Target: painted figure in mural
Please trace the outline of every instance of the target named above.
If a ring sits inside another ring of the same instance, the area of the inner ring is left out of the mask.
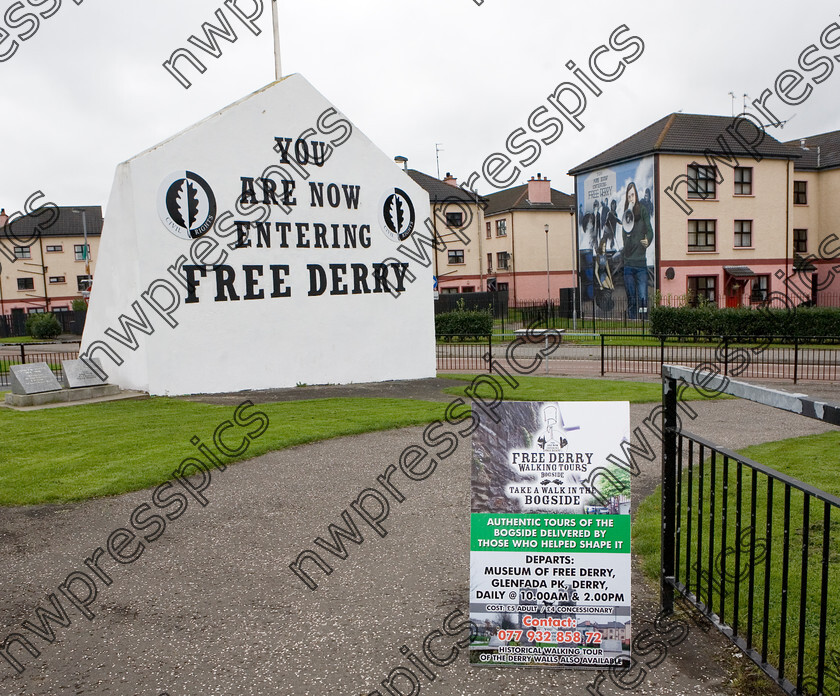
[[[622,214],[624,278],[628,302],[628,318],[636,320],[639,309],[647,307],[648,279],[646,251],[653,239],[653,235],[648,208],[639,198],[635,183],[631,182],[627,188],[623,216]]]
[[[600,212],[600,203],[596,200],[593,205],[593,215],[595,223],[595,237],[596,239],[600,238],[601,232],[602,222]]]
[[[601,229],[602,237],[606,234],[609,216],[609,211],[608,202],[606,198],[602,200],[601,209]]]
[[[653,203],[651,199],[651,192],[650,188],[645,188],[645,195],[641,203],[648,211],[649,217],[653,217],[654,211],[653,207]]]
[[[610,250],[615,250],[615,232],[618,221],[617,210],[617,202],[614,198],[610,204],[609,210],[606,214],[606,221],[603,227],[603,233],[600,241],[599,252],[603,254],[607,249],[608,245]]]

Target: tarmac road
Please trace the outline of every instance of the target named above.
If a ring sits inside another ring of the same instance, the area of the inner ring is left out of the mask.
[[[27,633],[42,654],[32,659],[18,646],[11,648],[27,669],[19,676],[0,659],[0,693],[37,696],[58,694],[179,695],[230,694],[388,694],[380,683],[396,666],[413,667],[398,651],[403,644],[422,657],[422,643],[456,608],[466,612],[468,587],[469,486],[468,440],[424,482],[399,481],[406,502],[392,506],[383,539],[353,515],[365,540],[359,545],[348,542],[347,560],[332,558],[333,572],[328,577],[313,571],[320,588],[310,592],[287,565],[335,523],[354,498],[397,460],[405,446],[422,443],[422,428],[410,428],[325,441],[265,455],[214,473],[204,508],[194,501],[134,563],[119,567],[109,558],[100,564],[113,580],[109,587],[100,580],[90,622],[68,607],[69,627],[54,626],[57,638],[52,645]],[[85,570],[83,562],[117,527],[127,526],[133,508],[151,498],[150,490],[76,505],[0,509],[0,638],[20,627],[72,571]],[[723,637],[692,624],[686,641],[669,649],[662,664],[640,668],[639,694],[720,694],[730,680],[735,652]],[[423,694],[517,695],[522,694],[584,694],[597,673],[469,666],[464,649],[451,666],[433,667],[433,683],[414,668]],[[809,420],[742,401],[691,402],[700,415],[690,429],[731,447],[831,429]],[[657,612],[657,592],[642,576],[634,559],[633,582],[634,633],[644,628]],[[634,482],[634,505],[653,490],[658,480],[658,458]],[[436,639],[437,653],[445,656],[463,633]],[[640,424],[653,405],[631,405],[632,426]],[[602,696],[627,692],[607,683],[599,687]],[[394,693],[411,694],[411,684],[403,678]]]

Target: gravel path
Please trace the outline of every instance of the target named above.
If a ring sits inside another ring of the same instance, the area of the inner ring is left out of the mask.
[[[352,513],[365,540],[359,545],[349,542],[346,561],[322,552],[334,564],[331,576],[312,572],[320,588],[311,592],[288,568],[289,563],[328,529],[363,489],[372,486],[408,445],[423,443],[421,427],[337,439],[264,455],[213,474],[205,508],[194,501],[134,563],[119,567],[108,557],[100,564],[113,583],[100,582],[90,622],[68,607],[69,627],[55,626],[57,640],[50,644],[26,632],[42,655],[32,659],[16,644],[11,650],[27,667],[19,676],[0,659],[0,693],[39,696],[49,694],[254,694],[388,694],[380,683],[395,668],[413,666],[399,653],[402,645],[421,656],[423,641],[454,609],[466,610],[468,587],[468,440],[424,482],[408,482],[399,472],[393,477],[407,499],[392,507],[381,538]],[[73,571],[85,570],[84,560],[118,528],[126,526],[134,508],[151,499],[151,490],[74,505],[0,509],[0,640],[21,627]],[[584,694],[597,673],[469,667],[463,650],[451,666],[433,667],[434,683],[421,676],[422,693],[446,695]],[[668,650],[664,662],[648,669],[638,694],[720,694],[731,677],[734,652],[719,634],[692,625],[686,641]],[[691,402],[700,415],[690,429],[732,447],[830,429],[810,420],[740,401]],[[426,380],[411,390],[396,385],[307,388],[250,394],[254,401],[360,394],[448,400],[439,390],[451,380]],[[634,634],[648,626],[657,612],[657,591],[642,577],[634,558]],[[640,501],[658,483],[658,460],[645,468],[634,484],[634,501]],[[632,405],[632,426],[639,425],[653,405]],[[461,634],[436,639],[437,653],[445,655]],[[207,398],[218,403],[239,403],[242,394]],[[603,696],[625,692],[606,683],[599,688]],[[397,693],[411,694],[410,682],[397,679]]]

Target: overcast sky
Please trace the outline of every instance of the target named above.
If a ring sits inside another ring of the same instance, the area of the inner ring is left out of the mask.
[[[283,73],[301,73],[388,155],[406,155],[411,167],[436,175],[435,144],[441,142],[440,170],[464,179],[493,151],[504,151],[508,133],[527,124],[529,114],[543,103],[561,81],[576,80],[565,66],[569,60],[586,67],[590,55],[622,23],[644,41],[644,53],[614,82],[598,82],[602,96],[589,95],[581,132],[569,127],[520,176],[518,184],[540,171],[552,180],[552,187],[572,193],[569,169],[672,111],[731,115],[733,91],[740,111],[743,92],[755,98],[785,69],[795,68],[802,49],[819,41],[823,28],[840,19],[836,2],[810,0],[793,8],[779,3],[709,0],[699,5],[657,1],[630,3],[610,0],[570,3],[553,0],[465,0],[280,0]],[[204,55],[207,71],[202,75],[182,64],[193,85],[185,90],[161,65],[192,33],[202,38],[201,23],[212,21],[223,0],[26,0],[45,14],[56,4],[61,5],[0,67],[0,205],[11,214],[37,189],[58,205],[106,205],[116,165],[274,80],[270,0],[255,23],[263,30],[257,37],[225,9],[238,38],[235,43],[220,42],[224,52],[219,59]],[[801,106],[780,108],[778,117],[793,119],[782,129],[768,130],[783,141],[840,128],[837,103],[840,69],[836,69]],[[19,11],[11,13],[15,35],[32,29]],[[244,13],[254,13],[255,0],[237,0]],[[620,55],[614,51],[602,57],[608,71]],[[11,40],[0,43],[0,55],[11,49]],[[3,11],[16,3],[0,0]],[[479,192],[493,192],[485,183]]]

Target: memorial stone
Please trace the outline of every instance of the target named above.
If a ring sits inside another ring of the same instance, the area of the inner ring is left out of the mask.
[[[19,365],[11,365],[10,370],[10,379],[13,394],[24,395],[61,390],[61,386],[49,366],[46,362]]]
[[[63,382],[65,387],[70,388],[76,388],[98,386],[106,384],[104,380],[82,360],[76,359],[62,361]],[[101,364],[99,359],[94,358],[92,361],[101,369]]]

